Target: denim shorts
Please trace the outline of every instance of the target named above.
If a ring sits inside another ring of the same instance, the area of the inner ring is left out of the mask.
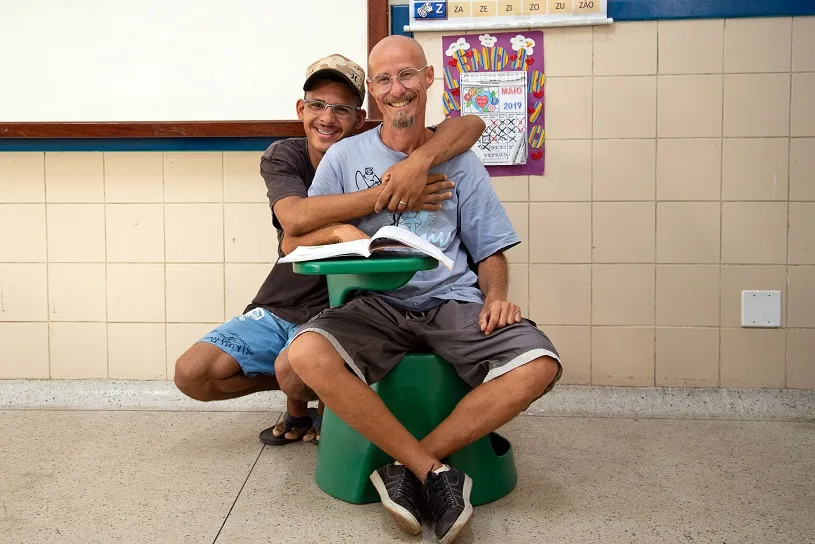
[[[237,361],[246,376],[255,376],[259,374],[274,375],[274,364],[279,353],[289,345],[299,326],[281,319],[263,308],[254,308],[243,315],[234,317],[205,335],[198,341],[212,344],[231,356]]]

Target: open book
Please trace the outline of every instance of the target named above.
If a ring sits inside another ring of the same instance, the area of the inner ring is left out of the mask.
[[[422,253],[435,258],[452,271],[454,262],[437,247],[409,231],[395,226],[383,226],[370,238],[327,245],[311,246],[300,246],[277,262],[284,263],[310,261],[342,256],[353,256],[370,257],[373,253],[381,251],[395,252],[402,256],[414,256]]]

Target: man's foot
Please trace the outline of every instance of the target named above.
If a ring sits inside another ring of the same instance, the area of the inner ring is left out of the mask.
[[[316,415],[316,410],[309,408],[307,416],[293,416],[286,412],[282,414],[275,425],[262,431],[259,436],[260,440],[266,444],[275,446],[288,444],[301,441],[311,428],[313,423],[312,415]]]
[[[319,445],[319,441],[321,432],[322,418],[323,417],[321,414],[314,417],[312,426],[304,436],[302,440],[305,442],[312,442],[316,445]]]
[[[448,544],[454,540],[472,516],[473,510],[470,500],[472,481],[466,474],[451,467],[444,466],[439,472],[429,472],[424,485],[424,498],[430,509],[434,519],[434,532],[442,544]]]
[[[420,506],[422,490],[422,484],[415,475],[403,465],[389,464],[378,469],[371,474],[370,478],[380,496],[383,505],[405,531],[414,535],[420,533],[422,529]]]

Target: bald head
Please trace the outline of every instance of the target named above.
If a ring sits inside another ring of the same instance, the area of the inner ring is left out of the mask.
[[[433,84],[434,72],[433,66],[429,66],[423,49],[417,41],[403,36],[389,36],[375,45],[369,56],[369,90],[383,116],[387,127],[399,130],[414,128],[419,137],[423,136],[427,99],[427,90]]]
[[[375,75],[382,72],[381,66],[389,59],[400,56],[412,62],[415,67],[421,67],[428,64],[423,48],[416,40],[405,36],[394,35],[386,37],[375,45],[370,52],[368,61],[369,75]]]

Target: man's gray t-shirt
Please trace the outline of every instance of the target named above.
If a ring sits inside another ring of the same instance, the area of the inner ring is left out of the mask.
[[[405,309],[421,311],[432,308],[447,300],[483,303],[483,296],[477,285],[477,275],[469,268],[468,255],[477,263],[520,242],[505,211],[492,186],[487,171],[473,152],[469,151],[431,169],[431,173],[443,173],[456,184],[452,198],[446,201],[439,212],[409,212],[394,214],[385,211],[350,222],[370,236],[383,226],[397,224],[439,247],[455,263],[452,272],[441,264],[434,270],[417,272],[408,284],[402,288],[379,296],[394,306]],[[380,139],[380,126],[359,135],[347,138],[331,146],[319,164],[313,182],[308,191],[309,196],[351,193],[380,184],[383,173],[392,165],[406,158],[406,154],[389,149]]]

